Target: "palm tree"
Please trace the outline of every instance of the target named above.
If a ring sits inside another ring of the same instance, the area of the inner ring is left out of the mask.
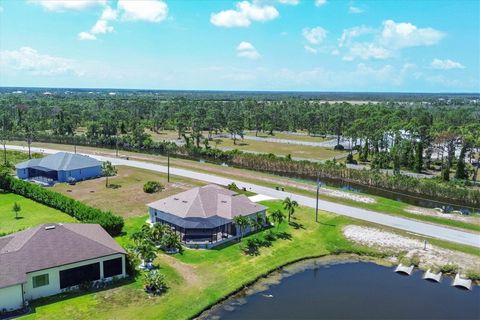
[[[245,216],[239,215],[240,216],[235,216],[233,219],[235,225],[239,228],[240,234],[239,241],[243,237],[243,233],[245,230],[250,224],[250,219],[246,218]]]
[[[161,241],[163,236],[168,232],[169,228],[166,224],[157,223],[155,224],[154,224],[151,230],[151,237],[153,242],[157,244]]]
[[[110,161],[107,161],[102,164],[102,172],[103,174],[106,178],[106,182],[105,186],[108,187],[108,177],[113,176],[117,174],[117,170],[115,166],[114,167]]]
[[[280,210],[279,209],[275,211],[271,214],[271,217],[273,221],[277,226],[277,232],[281,222],[282,224],[285,220],[285,216],[284,213]]]
[[[255,228],[256,231],[260,230],[263,227],[264,223],[264,216],[259,213],[257,213],[254,218],[251,219],[250,225]]]
[[[288,197],[283,200],[284,210],[285,208],[288,212],[288,222],[290,222],[291,218],[291,216],[293,216],[296,207],[298,207],[298,203],[294,200],[293,201],[290,197]]]
[[[169,251],[176,249],[180,251],[181,253],[182,249],[182,246],[179,237],[171,231],[164,234],[161,239],[161,246],[164,250]]]
[[[154,260],[156,256],[155,248],[153,247],[151,243],[143,241],[136,249],[137,253],[138,253],[139,257],[142,261],[142,264],[145,265],[145,264]]]

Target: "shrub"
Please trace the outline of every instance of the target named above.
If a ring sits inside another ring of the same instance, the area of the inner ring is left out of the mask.
[[[471,270],[466,272],[466,277],[472,280],[473,281],[480,282],[480,273],[475,271],[474,271]]]
[[[152,270],[150,271],[145,273],[144,276],[144,284],[145,290],[149,293],[157,294],[161,294],[162,292],[166,291],[167,288],[164,275],[162,274],[157,270]]]
[[[155,193],[160,191],[164,188],[162,184],[160,182],[154,181],[149,181],[145,183],[143,187],[143,191],[146,193]]]
[[[29,182],[17,179],[3,171],[0,175],[0,188],[25,197],[45,205],[61,211],[84,223],[92,223],[101,225],[112,237],[120,234],[124,225],[124,221],[122,217],[117,216],[110,212],[91,207],[81,202],[68,197],[56,192],[34,184]]]
[[[339,144],[338,144],[334,146],[334,150],[344,150],[345,149],[343,145]]]
[[[444,265],[439,268],[439,271],[445,274],[452,274],[457,273],[459,269],[458,265],[451,263],[449,263]]]

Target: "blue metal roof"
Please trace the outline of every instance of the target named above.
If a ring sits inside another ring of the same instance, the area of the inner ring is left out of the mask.
[[[32,159],[21,163],[16,165],[16,169],[23,169],[27,168],[40,167],[51,170],[62,171],[75,170],[93,167],[101,166],[101,162],[88,156],[83,155],[64,152],[58,152],[60,153],[53,154],[40,159]]]

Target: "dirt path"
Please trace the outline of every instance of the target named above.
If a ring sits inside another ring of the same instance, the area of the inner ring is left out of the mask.
[[[197,286],[201,284],[201,281],[198,275],[198,271],[196,267],[189,265],[183,263],[169,255],[163,253],[159,258],[162,263],[166,263],[172,267],[182,276],[189,286]]]

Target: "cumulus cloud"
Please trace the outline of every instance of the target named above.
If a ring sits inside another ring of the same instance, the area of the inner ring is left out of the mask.
[[[33,75],[47,76],[51,76],[65,74],[72,74],[77,76],[81,76],[85,73],[78,68],[74,60],[40,53],[36,50],[30,47],[21,47],[21,49],[9,51],[10,50],[0,51],[0,64],[3,70],[12,71],[14,72],[23,71],[27,72]]]
[[[141,21],[156,22],[160,22],[166,19],[168,15],[168,6],[164,1],[160,0],[139,0],[135,1],[125,0],[119,0],[117,4],[117,9],[122,12],[122,19],[128,21]]]
[[[303,29],[302,33],[305,39],[311,44],[319,44],[323,42],[327,35],[327,30],[321,27],[315,27],[313,28],[307,28]]]
[[[443,60],[435,58],[431,63],[431,67],[435,69],[447,70],[454,69],[463,69],[466,67],[461,64],[461,63],[448,59]]]
[[[438,43],[445,35],[444,33],[432,28],[419,28],[413,24],[404,22],[398,23],[392,20],[387,20],[383,22],[383,29],[380,38],[380,43],[385,46],[398,49],[402,48],[420,46],[429,46]]]
[[[325,5],[327,2],[327,0],[315,0],[315,6],[319,7]]]
[[[237,47],[237,56],[244,58],[253,59],[251,60],[259,59],[261,56],[256,49],[250,42],[242,41]]]
[[[278,1],[282,4],[291,5],[297,5],[301,2],[298,0],[280,0]]]
[[[307,52],[313,54],[317,54],[318,52],[318,50],[317,49],[307,45],[305,45],[304,48]]]
[[[100,20],[116,20],[117,18],[117,11],[108,6],[103,10],[101,17],[100,16]]]
[[[363,13],[364,10],[358,7],[351,5],[350,4],[348,12],[352,14],[358,14]]]
[[[82,10],[99,5],[105,5],[107,2],[107,0],[29,0],[29,3],[35,4],[41,6],[47,10],[52,11],[80,10]]]
[[[260,5],[254,2],[252,3],[248,1],[244,1],[236,3],[236,9],[225,10],[217,13],[211,13],[210,22],[216,26],[223,27],[248,27],[252,21],[265,22],[277,18],[279,14],[276,8],[270,5]]]
[[[385,20],[380,29],[374,29],[364,26],[360,26],[344,30],[339,41],[339,48],[345,48],[347,51],[343,59],[349,61],[357,58],[366,60],[369,59],[386,59],[398,55],[399,51],[404,48],[422,46],[429,46],[437,43],[446,35],[442,32],[431,28],[420,28],[410,23],[403,22],[397,23],[392,20]],[[354,40],[359,37],[368,34],[373,35],[373,38],[368,41],[359,42]]]
[[[96,36],[88,32],[80,32],[78,35],[78,39],[81,40],[95,40],[97,39]]]

